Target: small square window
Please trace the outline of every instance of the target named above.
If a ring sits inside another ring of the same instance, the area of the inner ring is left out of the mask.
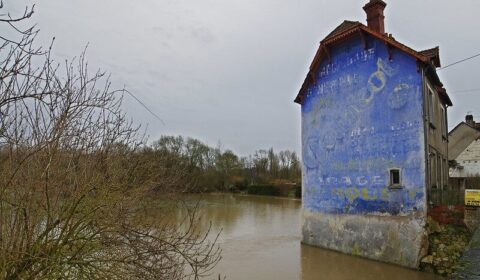
[[[390,187],[401,187],[401,178],[400,169],[390,169],[389,174],[390,178],[389,183],[390,181]]]

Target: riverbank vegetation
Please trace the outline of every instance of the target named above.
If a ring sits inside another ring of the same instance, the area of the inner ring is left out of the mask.
[[[84,54],[68,62],[58,63],[52,59],[53,48],[42,49],[34,44],[39,30],[25,23],[33,14],[33,8],[27,8],[24,14],[16,18],[5,11],[6,7],[0,1],[0,67],[0,279],[197,279],[208,274],[220,259],[220,251],[215,241],[219,234],[197,228],[199,219],[194,208],[187,207],[185,214],[173,223],[166,219],[144,220],[145,207],[142,202],[154,192],[172,200],[186,182],[196,178],[184,176],[189,173],[188,165],[179,165],[160,149],[155,152],[146,144],[139,127],[135,126],[121,110],[125,91],[112,89],[107,75],[100,71],[90,71]]]
[[[267,150],[258,150],[252,155],[242,157],[229,150],[223,150],[217,147],[211,147],[196,139],[179,136],[164,136],[142,151],[140,156],[147,158],[150,163],[167,172],[173,168],[175,174],[180,169],[183,174],[177,183],[183,192],[213,192],[217,191],[224,192],[230,191],[237,192],[247,192],[253,194],[288,195],[289,190],[295,192],[295,188],[300,186],[301,171],[299,158],[295,152],[286,150],[277,153],[271,148]]]

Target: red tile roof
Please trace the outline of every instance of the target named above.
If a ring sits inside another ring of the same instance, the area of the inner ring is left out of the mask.
[[[358,21],[344,21],[321,41],[320,46],[310,66],[310,69],[300,90],[294,102],[302,104],[303,100],[304,94],[310,83],[315,81],[315,74],[318,67],[325,57],[329,57],[328,47],[343,41],[351,37],[355,34],[359,34],[363,36],[367,34],[385,42],[385,44],[400,50],[412,56],[421,62],[427,65],[431,65],[432,62],[435,67],[437,57],[440,64],[438,52],[438,47],[420,52],[418,52],[407,46],[397,41],[391,36],[384,34],[377,33]],[[447,105],[451,106],[451,102],[445,90],[442,94],[446,101]],[[435,80],[437,80],[437,86],[441,88],[443,87],[437,76]]]

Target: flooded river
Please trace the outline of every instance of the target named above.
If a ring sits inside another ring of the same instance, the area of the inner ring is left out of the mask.
[[[391,265],[345,255],[330,251],[300,244],[300,219],[301,201],[282,198],[221,194],[214,195],[193,196],[200,202],[202,221],[206,226],[211,220],[214,232],[223,229],[219,242],[222,249],[222,259],[214,271],[214,275],[222,274],[227,280],[252,279],[261,280],[330,279],[334,280],[349,279],[427,280],[434,279],[443,279],[432,275]]]

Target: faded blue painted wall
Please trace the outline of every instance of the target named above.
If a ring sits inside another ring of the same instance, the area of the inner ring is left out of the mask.
[[[320,66],[316,76],[316,83],[312,83],[307,91],[302,108],[303,180],[303,206],[305,210],[315,213],[344,214],[369,214],[406,216],[413,212],[425,210],[424,135],[422,112],[422,74],[417,71],[416,59],[393,48],[391,62],[384,43],[372,38],[368,39],[368,47],[366,51],[359,37],[334,47],[331,51],[331,64],[327,57]],[[389,168],[400,168],[403,189],[389,189]]]

